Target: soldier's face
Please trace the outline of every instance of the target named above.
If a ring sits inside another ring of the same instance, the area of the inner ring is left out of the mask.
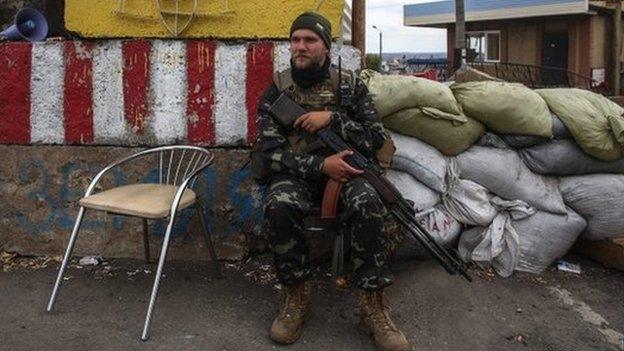
[[[290,49],[292,61],[296,68],[301,69],[312,69],[320,67],[324,64],[328,53],[328,50],[320,36],[313,31],[308,29],[298,29],[293,32],[290,39]]]

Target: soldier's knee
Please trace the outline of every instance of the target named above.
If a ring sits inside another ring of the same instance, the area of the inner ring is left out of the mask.
[[[273,219],[282,217],[297,210],[296,204],[288,201],[283,201],[276,198],[272,198],[267,201],[265,208],[265,216],[269,219]]]

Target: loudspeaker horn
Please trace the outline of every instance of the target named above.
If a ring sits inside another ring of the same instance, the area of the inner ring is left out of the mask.
[[[48,24],[46,18],[38,11],[32,8],[22,8],[17,14],[15,18],[15,23],[10,27],[0,33],[0,36],[8,40],[18,40],[39,41],[45,39],[48,33]]]

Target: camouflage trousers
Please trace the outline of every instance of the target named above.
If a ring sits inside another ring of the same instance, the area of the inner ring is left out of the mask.
[[[390,216],[376,191],[364,178],[356,177],[344,184],[339,200],[339,219],[342,230],[347,230],[350,238],[353,279],[358,287],[368,290],[376,290],[392,284],[393,278],[390,269],[390,257],[398,242],[397,236],[392,234],[396,222],[387,220]],[[284,285],[294,285],[308,278],[311,273],[308,248],[303,233],[303,219],[311,214],[314,208],[319,206],[326,181],[312,182],[291,176],[279,175],[270,182],[265,207],[265,226],[268,231],[278,280]]]

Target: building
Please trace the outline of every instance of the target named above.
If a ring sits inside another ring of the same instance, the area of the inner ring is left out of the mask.
[[[573,72],[586,77],[590,77],[597,83],[609,86],[614,64],[614,6],[605,1],[573,0],[465,0],[467,45],[467,62],[505,63],[557,68]],[[454,60],[455,28],[455,11],[454,0],[410,5],[404,5],[404,25],[409,26],[447,28],[447,50],[450,62]],[[542,79],[558,80],[562,77],[550,76]]]

